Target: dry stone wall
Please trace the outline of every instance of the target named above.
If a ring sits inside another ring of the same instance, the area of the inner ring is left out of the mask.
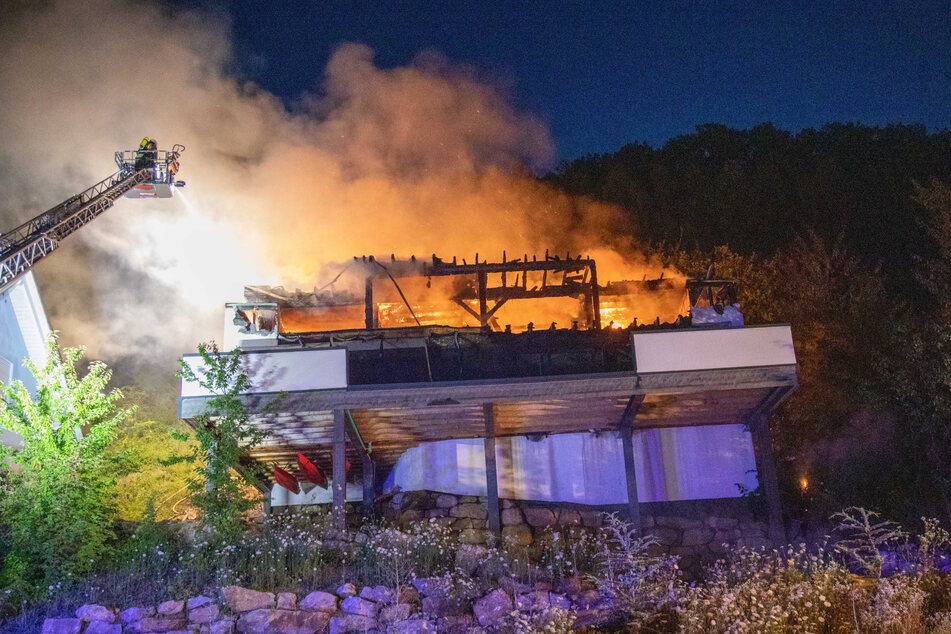
[[[513,610],[538,613],[555,608],[571,611],[582,622],[599,623],[610,604],[594,590],[577,588],[565,594],[552,593],[543,583],[532,587],[514,583],[492,589],[483,596],[463,605],[451,600],[444,578],[415,578],[412,584],[401,586],[398,593],[385,586],[365,586],[359,592],[353,584],[345,583],[333,591],[313,591],[300,599],[296,594],[261,592],[237,586],[222,587],[216,600],[205,596],[161,603],[157,606],[117,607],[85,605],[76,610],[75,617],[45,619],[41,634],[345,634],[351,633],[412,634],[427,632],[445,632],[449,634],[477,634],[502,630]]]
[[[717,558],[729,547],[757,547],[770,545],[767,535],[765,519],[756,515],[747,499],[720,499],[641,504],[642,527],[659,541],[653,554],[672,554],[680,557],[680,567],[688,573]],[[467,544],[485,544],[487,540],[487,503],[485,497],[455,495],[430,491],[399,492],[383,502],[379,510],[387,519],[405,527],[414,522],[432,518],[445,523],[458,532],[460,542]],[[587,530],[594,531],[602,526],[605,512],[617,512],[623,517],[624,507],[598,507],[504,499],[500,501],[503,539],[526,547],[543,544],[554,531]]]

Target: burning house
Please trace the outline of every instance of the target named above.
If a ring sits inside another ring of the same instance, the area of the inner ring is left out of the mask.
[[[635,524],[655,514],[697,513],[697,501],[716,500],[737,506],[741,492],[760,488],[768,510],[762,536],[778,541],[784,534],[767,421],[768,415],[797,386],[797,366],[788,325],[744,327],[733,280],[658,278],[602,282],[593,258],[546,256],[463,261],[357,257],[328,285],[307,293],[275,287],[246,286],[245,302],[226,305],[224,349],[241,348],[253,386],[245,396],[256,425],[270,434],[246,459],[267,464],[274,477],[259,488],[273,507],[331,502],[336,524],[345,527],[345,501],[363,501],[364,512],[372,513],[374,500],[389,499],[391,509],[414,491],[434,492],[443,508],[417,508],[412,517],[460,517],[468,529],[524,535],[509,524],[533,523],[525,505],[540,504],[546,508],[623,509]],[[204,412],[210,394],[195,384],[183,382],[178,414],[187,421]],[[482,503],[480,518],[459,515],[445,499]],[[266,403],[283,393],[277,412],[265,414]],[[184,361],[200,372],[201,357],[185,354]],[[343,287],[342,275],[359,281]]]

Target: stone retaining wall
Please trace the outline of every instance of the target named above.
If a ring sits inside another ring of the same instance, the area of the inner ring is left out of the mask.
[[[113,607],[94,604],[83,605],[75,611],[75,617],[45,619],[41,634],[365,634],[420,634],[428,632],[446,632],[450,634],[483,634],[500,630],[514,611],[538,615],[560,610],[573,614],[579,623],[599,624],[610,611],[610,605],[595,590],[579,588],[567,594],[557,594],[541,584],[533,588],[519,584],[489,590],[485,595],[463,603],[454,600],[442,578],[418,578],[396,591],[381,585],[359,589],[348,582],[331,591],[315,591],[301,597],[293,593],[261,592],[236,586],[223,587],[216,598],[201,596],[163,602],[156,606]]]
[[[749,500],[734,498],[729,499],[649,503],[641,504],[642,525],[646,532],[655,536],[659,543],[656,554],[665,553],[681,556],[680,567],[688,572],[715,559],[729,547],[751,547],[768,546],[766,520],[753,513]],[[485,497],[454,495],[429,491],[399,492],[380,505],[379,512],[387,519],[405,527],[422,519],[436,518],[458,531],[460,542],[470,544],[484,544],[487,540],[487,506]],[[555,530],[594,530],[602,525],[605,512],[617,512],[621,518],[626,508],[619,506],[590,506],[503,499],[500,503],[503,539],[525,546],[542,543]]]

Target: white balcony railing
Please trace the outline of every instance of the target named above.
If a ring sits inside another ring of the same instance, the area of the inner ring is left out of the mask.
[[[254,394],[347,388],[347,369],[346,350],[341,348],[331,349],[291,349],[260,351],[245,351],[242,356],[243,369],[251,381],[251,389],[246,393]],[[204,397],[214,395],[196,383],[183,381],[181,397]],[[204,362],[198,354],[183,355],[183,359],[195,373],[200,375],[204,370]]]
[[[791,365],[796,363],[790,325],[776,325],[740,328],[718,329],[696,329],[642,332],[633,334],[633,345],[637,373],[703,370],[748,367]]]

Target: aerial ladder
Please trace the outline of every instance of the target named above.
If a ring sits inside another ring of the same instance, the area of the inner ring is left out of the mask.
[[[184,181],[176,180],[180,156],[185,147],[177,143],[171,150],[144,149],[115,152],[115,159],[118,171],[95,185],[77,194],[6,233],[0,234],[0,290],[57,248],[62,240],[105,212],[122,196],[130,198],[171,198],[175,188],[184,186]]]

